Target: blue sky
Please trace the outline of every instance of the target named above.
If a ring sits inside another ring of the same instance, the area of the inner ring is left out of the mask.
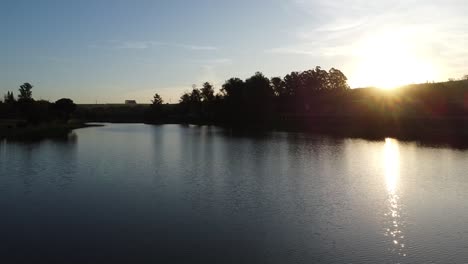
[[[219,88],[226,79],[233,76],[245,78],[259,70],[268,76],[282,76],[294,70],[306,70],[319,65],[327,69],[334,67],[341,69],[349,78],[351,86],[390,85],[410,82],[437,81],[460,77],[468,73],[466,62],[468,58],[468,5],[462,0],[410,0],[402,1],[378,0],[374,1],[360,0],[327,1],[323,0],[192,1],[108,0],[83,0],[77,1],[55,0],[0,0],[0,94],[10,90],[16,91],[22,82],[32,82],[34,97],[53,101],[66,96],[80,103],[111,103],[133,98],[142,103],[148,103],[156,91],[168,102],[176,102],[183,91],[191,89],[192,84],[200,85],[209,80]]]

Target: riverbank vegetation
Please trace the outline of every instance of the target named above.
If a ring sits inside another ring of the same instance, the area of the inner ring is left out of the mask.
[[[200,88],[193,86],[191,90],[182,94],[178,104],[167,104],[156,92],[149,105],[76,105],[69,99],[62,99],[52,103],[45,101],[34,101],[30,93],[32,86],[23,85],[20,89],[17,101],[11,91],[5,95],[4,102],[0,104],[0,118],[10,120],[17,118],[16,127],[38,124],[66,124],[70,119],[83,120],[90,122],[142,122],[156,124],[178,123],[193,124],[212,124],[239,128],[272,129],[310,131],[347,136],[374,137],[422,138],[426,137],[437,138],[460,139],[468,137],[468,80],[451,80],[447,82],[414,84],[388,90],[373,88],[350,89],[347,83],[347,77],[340,70],[333,68],[327,71],[317,67],[311,70],[290,73],[282,77],[269,78],[258,72],[246,79],[230,78],[219,88],[206,81]]]
[[[29,83],[25,83],[19,87],[17,100],[12,91],[8,91],[5,95],[3,101],[0,101],[0,138],[36,138],[65,135],[73,129],[84,127],[83,123],[75,121],[70,121],[71,115],[76,109],[76,105],[71,99],[63,98],[53,103],[43,100],[35,100],[32,95],[33,86]]]
[[[339,70],[334,68],[327,71],[317,67],[315,69],[290,73],[283,77],[268,78],[259,72],[244,80],[237,78],[230,78],[219,88],[208,82],[204,83],[201,88],[194,87],[189,91],[182,94],[178,104],[164,104],[163,99],[156,92],[151,105],[127,106],[96,106],[78,107],[75,116],[92,121],[167,123],[212,124],[241,128],[260,128],[289,130],[312,131],[349,136],[379,137],[392,136],[402,138],[416,138],[431,137],[460,138],[468,136],[468,79],[436,83],[413,84],[389,90],[370,88],[349,89],[346,76]]]

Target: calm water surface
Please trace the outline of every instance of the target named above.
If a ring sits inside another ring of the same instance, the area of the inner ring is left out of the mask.
[[[371,141],[356,139],[340,139],[296,133],[237,134],[221,128],[171,125],[159,126],[115,124],[78,130],[67,139],[26,143],[2,141],[0,147],[0,263],[36,263],[40,262],[88,263],[269,263],[468,263],[468,151],[439,147],[430,147],[393,140]]]

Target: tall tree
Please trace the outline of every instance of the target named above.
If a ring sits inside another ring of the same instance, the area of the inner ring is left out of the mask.
[[[202,87],[201,92],[202,100],[205,102],[212,102],[215,98],[213,85],[208,82],[205,82],[203,85],[203,89]]]
[[[190,96],[190,102],[194,104],[196,104],[201,103],[202,99],[202,95],[199,89],[195,88],[194,88],[191,93]]]
[[[222,87],[222,92],[228,100],[233,101],[240,101],[243,95],[244,91],[245,84],[244,81],[238,78],[231,78],[224,83]]]
[[[29,83],[24,83],[24,84],[20,86],[18,98],[18,101],[25,101],[25,102],[29,101],[33,101],[32,94],[32,90],[33,86]]]
[[[344,91],[350,89],[349,85],[347,83],[347,78],[340,70],[333,68],[332,67],[329,71],[329,78],[330,90],[338,92],[339,91]]]
[[[246,90],[245,107],[249,118],[258,120],[259,119],[263,119],[268,116],[268,113],[271,113],[273,105],[274,92],[271,86],[269,78],[265,77],[262,73],[256,72],[252,77],[248,78],[245,82]]]
[[[298,72],[290,72],[292,73],[286,75],[284,78],[284,84],[285,86],[286,94],[292,96],[297,94],[300,88],[301,84],[301,80],[300,73]]]
[[[327,90],[328,88],[328,72],[322,69],[318,66],[314,69],[305,71],[300,74],[301,82],[301,92],[302,96],[310,97],[314,93]]]
[[[10,104],[15,102],[16,100],[14,96],[13,92],[9,91],[8,90],[6,95],[4,95],[4,102]]]
[[[245,81],[246,86],[248,94],[249,94],[249,98],[254,99],[267,100],[272,97],[274,96],[274,92],[270,84],[270,80],[266,77],[260,72],[256,72],[256,73]]]
[[[154,122],[160,122],[162,117],[163,117],[163,111],[162,107],[163,101],[162,97],[157,93],[155,93],[153,97],[153,100],[151,100],[152,103],[150,108],[146,111],[146,119],[151,121]]]
[[[163,104],[163,100],[161,96],[157,93],[155,93],[153,97],[153,100],[150,102],[152,102],[152,106],[159,106]]]
[[[245,92],[245,85],[244,81],[238,78],[231,78],[224,83],[222,87],[221,92],[224,96],[224,100],[225,106],[224,110],[226,111],[225,114],[224,119],[233,121],[241,119],[244,110],[243,105],[243,100]]]

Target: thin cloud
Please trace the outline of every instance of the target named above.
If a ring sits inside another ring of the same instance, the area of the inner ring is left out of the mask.
[[[202,46],[194,45],[178,44],[176,46],[190,50],[201,51],[214,51],[218,50],[218,48],[213,46]]]
[[[214,59],[196,60],[192,61],[198,64],[209,65],[224,65],[231,64],[233,63],[232,59],[226,58],[214,58]]]
[[[446,68],[443,74],[458,75],[467,67],[454,62],[468,59],[468,52],[466,48],[468,41],[466,30],[468,23],[464,16],[468,11],[468,6],[464,0],[412,0],[396,2],[391,0],[370,1],[366,0],[346,0],[340,1],[318,0],[291,0],[290,4],[297,14],[304,16],[304,24],[296,26],[294,37],[289,44],[265,49],[264,52],[272,54],[287,55],[315,56],[325,64],[334,64],[338,63],[345,68],[350,67],[358,60],[360,48],[365,41],[387,34],[395,35],[403,39],[396,39],[409,46],[417,56],[428,58]]]
[[[99,43],[94,43],[87,46],[90,48],[102,48],[119,49],[142,50],[154,48],[159,47],[167,47],[180,48],[188,50],[197,51],[214,51],[218,50],[218,47],[206,45],[195,45],[179,43],[174,43],[155,41],[120,41],[112,40],[107,42]]]
[[[127,41],[119,43],[114,47],[117,49],[147,49],[155,47],[164,45],[164,43],[157,42],[151,41]]]
[[[306,50],[299,48],[301,47],[290,46],[288,47],[274,48],[266,50],[265,51],[266,53],[281,54],[286,54],[305,55],[316,55],[317,53],[316,51],[310,50]]]

